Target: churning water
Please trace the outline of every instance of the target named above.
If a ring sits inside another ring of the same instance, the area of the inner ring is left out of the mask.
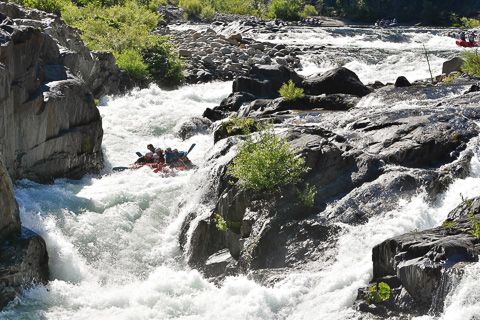
[[[291,273],[272,287],[263,287],[242,276],[227,278],[221,287],[217,287],[187,266],[178,244],[178,236],[183,217],[190,207],[197,207],[208,178],[204,157],[213,146],[213,137],[207,132],[202,132],[183,142],[174,134],[185,121],[194,116],[201,116],[206,107],[214,107],[231,92],[231,83],[212,83],[184,87],[175,91],[164,91],[154,86],[120,97],[102,99],[100,109],[105,133],[103,147],[107,165],[103,175],[86,177],[79,181],[60,179],[52,185],[41,185],[28,181],[20,181],[15,189],[23,224],[43,236],[47,243],[50,258],[51,280],[47,286],[39,286],[27,291],[0,314],[0,318],[13,319],[288,319],[345,319],[356,318],[352,305],[358,288],[368,285],[372,275],[371,251],[373,246],[390,237],[439,225],[460,201],[460,194],[470,197],[480,195],[480,161],[475,142],[470,147],[476,154],[471,163],[471,177],[455,182],[434,205],[427,205],[421,193],[411,200],[399,203],[396,210],[372,219],[365,225],[354,227],[345,226],[337,248],[337,260],[317,271]],[[364,83],[376,81],[393,82],[397,76],[405,75],[410,81],[430,77],[422,45],[427,48],[434,75],[441,73],[441,63],[462,50],[455,47],[452,39],[435,33],[405,30],[397,36],[394,31],[304,28],[280,36],[260,34],[255,37],[284,43],[330,47],[316,54],[303,55],[304,75],[342,65],[356,72]],[[112,174],[111,167],[126,166],[136,160],[135,151],[145,152],[148,142],[158,147],[174,147],[186,150],[195,142],[190,158],[201,169],[164,177],[145,169]],[[469,267],[464,278],[447,298],[444,319],[467,319],[480,314],[478,305],[479,267],[478,263]],[[362,108],[370,107],[363,101]]]

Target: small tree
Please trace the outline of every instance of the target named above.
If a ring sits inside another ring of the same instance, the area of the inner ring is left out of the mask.
[[[280,89],[279,92],[282,97],[286,100],[293,100],[297,98],[301,98],[304,97],[303,89],[301,88],[296,88],[295,85],[292,80],[289,80],[288,84],[284,83]]]
[[[462,66],[462,71],[467,74],[473,76],[480,76],[480,56],[478,52],[478,48],[473,51],[465,51],[462,55],[462,56],[465,61],[463,65]]]
[[[228,173],[239,179],[239,183],[247,188],[251,188],[256,192],[272,189],[276,187],[300,181],[300,176],[309,169],[303,166],[304,159],[295,155],[294,151],[287,141],[287,137],[277,135],[274,131],[272,123],[266,122],[267,123],[257,125],[258,135],[257,140],[253,135],[249,135],[246,139],[244,143],[239,146],[240,151],[238,155],[233,159],[233,163],[228,167]],[[245,134],[249,134],[248,126],[244,131]]]
[[[303,7],[303,0],[273,0],[270,4],[268,8],[269,13],[268,14],[270,18],[278,18],[287,21],[296,21],[300,19]]]

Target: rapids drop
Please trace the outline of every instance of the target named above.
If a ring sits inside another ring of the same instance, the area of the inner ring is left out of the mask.
[[[221,287],[217,287],[187,266],[178,243],[178,235],[183,216],[189,209],[198,205],[206,180],[210,179],[204,157],[213,146],[213,138],[209,132],[202,132],[183,142],[174,134],[190,117],[200,117],[207,107],[214,107],[231,92],[231,83],[213,83],[187,86],[175,91],[164,91],[155,86],[141,90],[135,90],[124,96],[102,98],[99,106],[104,128],[103,148],[107,166],[102,175],[85,177],[79,181],[59,179],[52,185],[40,185],[26,180],[18,182],[14,192],[20,208],[23,225],[37,232],[46,240],[50,258],[51,280],[47,286],[39,286],[27,291],[0,313],[0,318],[13,319],[322,319],[355,319],[355,311],[352,307],[357,289],[367,285],[372,275],[371,250],[373,246],[387,238],[417,229],[422,230],[441,224],[450,210],[460,202],[460,193],[467,197],[480,195],[480,163],[475,145],[469,146],[476,154],[471,163],[472,175],[466,179],[456,181],[433,206],[426,204],[421,193],[411,200],[399,203],[398,208],[359,227],[344,226],[336,260],[318,271],[291,273],[271,287],[263,287],[243,276],[227,278]],[[281,35],[269,34],[251,35],[260,39],[297,45],[328,46],[321,52],[307,52],[303,57],[303,75],[343,65],[357,73],[364,83],[376,81],[393,82],[397,76],[404,75],[411,81],[430,77],[423,50],[424,43],[430,53],[430,62],[435,75],[441,73],[441,62],[461,52],[452,39],[433,31],[402,30],[393,35],[369,30],[305,28]],[[196,171],[180,172],[174,176],[161,177],[146,169],[112,174],[111,167],[126,166],[136,160],[135,151],[145,152],[148,142],[157,147],[175,147],[185,151],[195,142],[195,147],[188,157],[201,168]],[[478,265],[474,265],[447,300],[444,319],[453,319],[450,315],[473,315],[471,292],[479,286]],[[361,108],[369,108],[368,101],[363,100]],[[379,112],[379,105],[369,106]]]

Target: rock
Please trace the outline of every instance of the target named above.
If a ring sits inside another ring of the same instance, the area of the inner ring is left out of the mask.
[[[461,269],[468,263],[477,262],[480,251],[477,238],[465,231],[471,229],[471,220],[465,214],[455,219],[455,224],[449,229],[440,227],[420,232],[414,232],[389,239],[374,247],[372,253],[374,282],[388,276],[396,277],[403,287],[417,304],[417,309],[411,310],[415,313],[422,314],[429,310],[435,310],[436,315],[442,311],[445,297],[447,292],[442,296],[438,294],[438,289],[445,285],[451,276],[461,276]],[[455,210],[458,211],[465,207],[463,203]]]
[[[233,92],[246,92],[251,94],[258,98],[275,98],[279,96],[278,92],[281,86],[291,80],[297,84],[301,82],[301,77],[295,73],[295,72],[284,66],[274,66],[266,65],[264,66],[255,66],[249,73],[249,77],[239,77],[234,80],[233,87]]]
[[[13,25],[9,40],[0,47],[0,80],[3,89],[0,95],[0,104],[5,112],[0,115],[0,124],[5,130],[5,134],[0,138],[1,152],[6,169],[14,179],[29,179],[39,182],[50,182],[54,179],[64,177],[78,179],[87,173],[98,173],[103,167],[103,155],[100,147],[103,134],[99,112],[94,103],[94,98],[86,84],[72,70],[62,64],[65,60],[61,53],[57,60],[50,56],[41,56],[45,52],[49,53],[53,51],[51,36],[43,33],[38,27],[20,27]],[[7,11],[17,7],[13,4],[0,3],[0,7]],[[15,17],[26,15],[26,9],[18,7],[19,13]],[[50,49],[42,52],[45,42]],[[55,64],[45,64],[46,60]],[[91,77],[93,86],[96,80]],[[103,79],[100,73],[97,79]],[[97,63],[102,64],[103,58]],[[71,65],[77,65],[70,60]],[[77,38],[72,38],[72,43]]]
[[[9,175],[6,170],[4,166],[2,161],[0,159],[0,241],[3,241],[8,238],[12,236],[13,234],[20,233],[21,229],[18,204],[14,197],[13,185]]]
[[[182,124],[180,129],[179,130],[176,134],[176,136],[180,137],[182,140],[186,140],[197,134],[207,134],[208,129],[212,122],[207,119],[195,117],[189,120],[189,121]]]
[[[403,76],[401,76],[397,78],[394,85],[396,87],[406,87],[411,86],[411,83]]]
[[[461,58],[459,57],[456,57],[444,62],[442,66],[442,73],[447,74],[447,75],[455,71],[462,71],[461,68],[465,61]]]
[[[192,57],[193,53],[193,51],[184,49],[180,49],[178,52],[181,57]]]
[[[37,284],[46,284],[49,278],[48,257],[45,241],[35,233],[26,228],[22,228],[22,231],[12,236],[6,241],[0,244],[0,308],[4,307],[17,296],[21,296],[23,290],[28,289]]]
[[[325,72],[324,74],[319,74],[308,77],[302,82],[301,87],[305,89],[305,94],[313,95],[330,94],[342,93],[345,94],[350,94],[362,97],[370,93],[372,91],[361,83],[357,75],[353,72],[343,67],[342,67]]]

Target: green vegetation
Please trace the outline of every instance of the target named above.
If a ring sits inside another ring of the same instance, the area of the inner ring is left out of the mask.
[[[478,219],[475,214],[475,210],[472,209],[472,205],[473,201],[463,197],[463,195],[461,195],[462,202],[465,203],[470,211],[468,214],[469,219],[470,218],[472,225],[472,230],[467,231],[478,239],[480,239],[480,223]]]
[[[220,231],[225,231],[227,230],[227,226],[226,222],[223,217],[218,214],[215,214],[215,218],[216,228]]]
[[[175,52],[172,45],[167,37],[152,34],[151,30],[156,27],[161,18],[156,11],[158,4],[166,2],[163,0],[72,0],[17,0],[20,4],[59,14],[67,24],[80,30],[82,39],[90,50],[112,51],[117,59],[117,64],[128,72],[131,78],[138,84],[143,85],[151,82],[155,82],[163,86],[174,86],[179,84],[183,78],[183,63]]]
[[[369,288],[370,292],[367,297],[367,302],[372,303],[378,303],[385,300],[389,299],[391,290],[387,283],[383,283],[385,282],[381,282],[377,285],[379,286],[373,285]]]
[[[292,80],[289,80],[288,84],[284,83],[280,89],[279,92],[282,97],[286,100],[293,100],[295,99],[304,97],[303,89],[301,88],[296,88],[295,85]]]
[[[460,76],[460,73],[456,73],[454,74],[450,74],[447,76],[442,77],[441,81],[445,83],[447,83],[455,79]]]
[[[457,17],[454,13],[452,16],[452,20],[457,22],[454,22],[453,26],[458,27],[467,28],[472,29],[470,28],[475,28],[480,27],[480,21],[476,19],[471,18],[463,17],[459,19]]]
[[[239,116],[235,114],[234,113],[229,121],[225,121],[221,123],[222,127],[227,131],[227,133],[231,134],[234,129],[238,129],[244,132],[247,131],[250,133],[253,125],[254,123],[254,119],[252,118],[238,117]]]
[[[304,159],[296,156],[294,151],[289,144],[286,136],[280,136],[275,133],[271,122],[267,122],[262,124],[257,124],[258,135],[257,139],[252,135],[248,135],[245,140],[239,147],[239,154],[233,159],[233,163],[228,167],[228,173],[239,179],[239,183],[245,187],[253,189],[256,192],[273,189],[279,186],[300,181],[300,176],[309,169],[303,166]],[[244,133],[249,134],[250,130],[245,126]]]
[[[314,198],[317,192],[315,190],[315,186],[309,187],[309,184],[307,183],[304,191],[302,191],[298,192],[298,195],[301,201],[305,206],[309,207],[313,207],[314,203]]]
[[[268,17],[273,19],[274,18],[278,18],[287,21],[295,21],[300,19],[304,6],[303,0],[272,0],[268,8]]]
[[[453,227],[455,226],[456,222],[454,221],[449,222],[448,220],[445,220],[442,225],[442,227],[446,229],[448,233],[449,232],[452,231]]]
[[[187,13],[189,17],[190,16],[199,17],[202,11],[202,2],[199,0],[180,0],[179,3],[179,7],[183,8]]]
[[[462,54],[462,58],[466,61],[465,62],[462,66],[462,71],[467,74],[473,76],[480,76],[480,58],[479,53],[477,48],[474,50],[467,50]]]
[[[311,16],[318,16],[318,12],[315,8],[314,6],[310,5],[305,5],[302,16],[306,17]]]
[[[208,6],[203,7],[201,13],[201,18],[209,21],[213,20],[213,19],[215,15],[215,10],[213,7],[206,5]]]

